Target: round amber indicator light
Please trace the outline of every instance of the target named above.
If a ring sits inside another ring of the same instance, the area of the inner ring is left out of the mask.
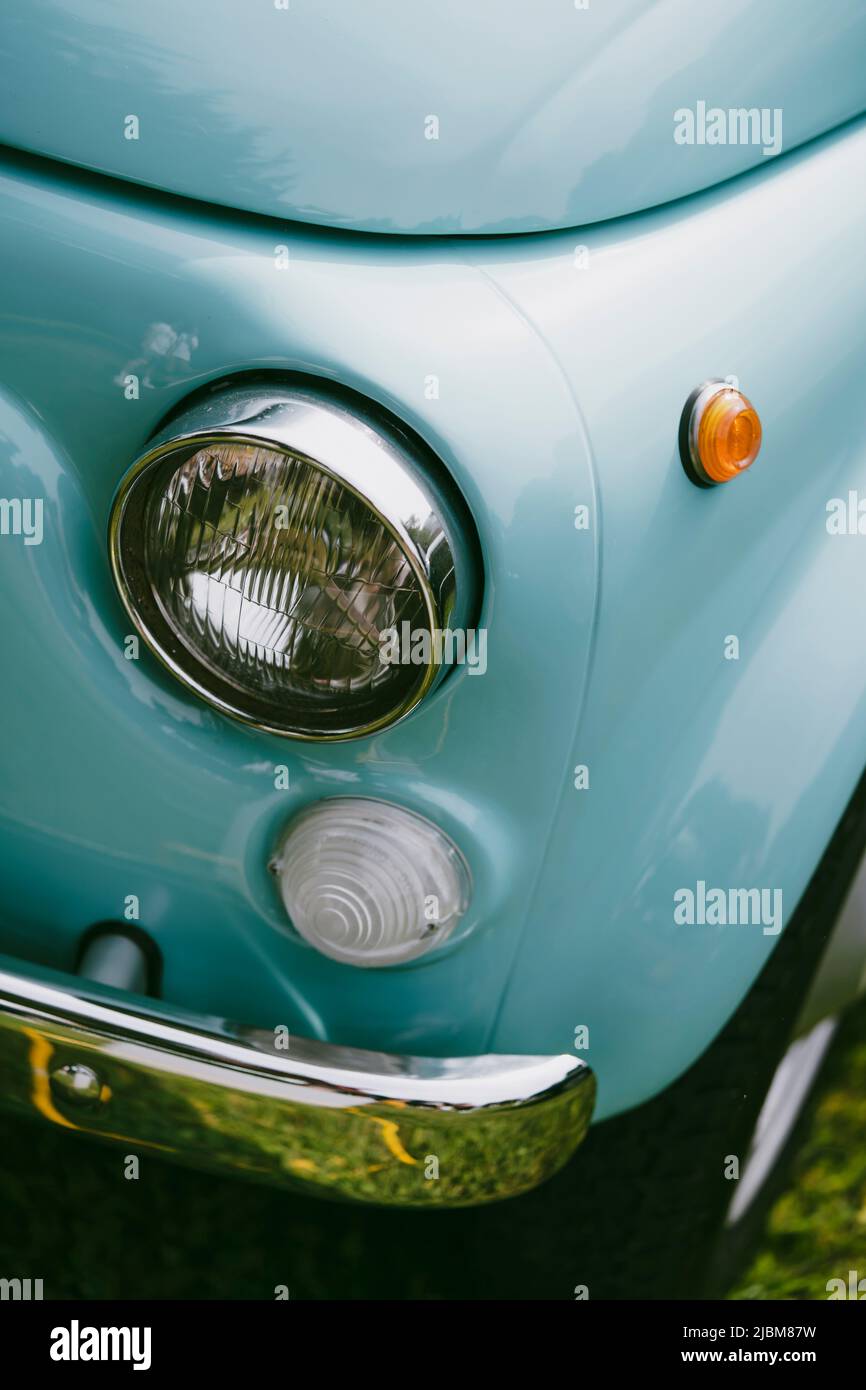
[[[702,486],[713,486],[730,481],[749,468],[754,462],[760,449],[762,434],[760,418],[748,399],[737,389],[725,382],[713,381],[705,384],[693,392],[686,405],[681,422],[680,441],[682,459],[690,479]]]

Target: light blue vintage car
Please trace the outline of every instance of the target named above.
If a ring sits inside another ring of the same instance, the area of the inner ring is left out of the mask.
[[[767,1192],[841,1009],[857,995],[866,965],[866,789],[866,123],[866,11],[861,0],[539,0],[438,0],[427,7],[390,0],[149,0],[9,0],[0,22],[0,594],[3,634],[0,1041],[3,1098],[20,1111],[140,1150],[379,1205],[479,1208],[425,1219],[454,1224],[464,1285],[495,1295],[627,1295],[651,1264],[642,1292],[664,1297],[718,1276]],[[495,1199],[523,1193],[563,1169],[530,1197],[532,1249]]]

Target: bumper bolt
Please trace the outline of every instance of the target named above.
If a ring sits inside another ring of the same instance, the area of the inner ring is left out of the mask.
[[[89,1107],[101,1102],[108,1097],[107,1087],[105,1093],[101,1079],[95,1071],[87,1065],[72,1063],[57,1067],[51,1074],[50,1079],[51,1089],[56,1100],[77,1107]]]

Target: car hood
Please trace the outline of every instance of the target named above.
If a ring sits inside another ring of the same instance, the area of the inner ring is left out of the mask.
[[[400,0],[183,0],[19,0],[16,13],[5,12],[1,40],[0,141],[170,192],[287,219],[376,232],[430,234],[525,232],[579,225],[627,214],[706,188],[822,133],[866,109],[866,9],[861,0],[726,0],[503,0],[434,0],[429,6]],[[728,122],[727,113],[742,108],[764,112],[764,124]]]

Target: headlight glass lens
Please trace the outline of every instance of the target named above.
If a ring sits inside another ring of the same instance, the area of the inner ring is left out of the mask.
[[[214,673],[281,712],[304,709],[303,721],[338,728],[375,721],[406,701],[425,672],[421,667],[380,662],[380,633],[408,621],[413,629],[426,626],[423,587],[395,538],[361,499],[310,463],[270,448],[222,443],[201,449],[173,471],[165,486],[151,495],[145,517],[145,567],[164,618],[187,650]]]
[[[467,865],[454,844],[435,824],[392,803],[362,798],[333,798],[314,805],[291,821],[272,865],[289,919],[297,932],[320,952],[343,963],[367,967],[389,966],[418,958],[444,942],[466,912],[471,895]]]
[[[472,567],[462,558],[459,585],[452,539],[466,533],[465,513],[449,486],[435,483],[436,461],[399,427],[298,386],[266,386],[219,389],[167,427],[123,480],[113,507],[109,542],[113,569],[122,600],[146,642],[178,679],[223,712],[287,737],[327,740],[356,737],[387,727],[415,707],[442,674],[445,648],[435,635],[467,617],[475,591]]]

